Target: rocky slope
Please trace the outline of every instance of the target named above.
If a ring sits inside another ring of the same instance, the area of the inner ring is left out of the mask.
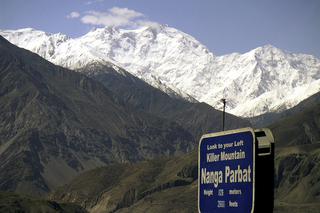
[[[130,30],[109,27],[96,29],[81,37],[73,39],[60,34],[50,34],[29,28],[14,31],[10,30],[2,30],[0,34],[15,44],[28,49],[56,64],[73,69],[81,68],[93,62],[105,63],[111,62],[124,68],[134,75],[144,80],[150,84],[170,94],[178,94],[190,100],[195,99],[201,102],[205,102],[217,108],[221,107],[219,99],[224,98],[228,99],[227,111],[233,114],[250,117],[269,112],[279,112],[292,107],[320,90],[320,60],[310,55],[289,53],[269,45],[260,47],[243,54],[234,53],[222,56],[216,56],[194,38],[176,29],[161,25]]]
[[[128,165],[115,165],[111,167],[105,167],[90,171],[78,177],[74,180],[51,195],[51,199],[66,202],[74,202],[84,207],[93,212],[99,211],[116,212],[197,212],[197,152],[193,152],[182,156],[166,159],[158,159],[151,161]],[[319,127],[310,124],[319,120],[320,116],[319,111],[320,102],[311,97],[302,104],[306,109],[287,118],[274,123],[271,127],[274,133],[276,146],[275,167],[275,207],[274,212],[307,212],[314,213],[318,212],[320,188],[319,183],[320,174],[319,171],[320,163],[319,159],[320,155],[320,142],[309,140],[307,146],[305,138],[307,133],[298,127],[307,123],[311,126],[307,132],[313,132],[315,136],[320,133]],[[177,184],[179,179],[181,184]],[[126,173],[130,170],[130,174]]]
[[[85,173],[76,178],[68,184],[60,188],[50,195],[50,199],[57,200],[61,202],[73,202],[84,207],[91,212],[138,212],[144,211],[163,212],[172,208],[173,212],[195,212],[196,210],[194,203],[196,199],[196,186],[195,181],[197,178],[197,156],[195,151],[191,153],[180,157],[156,159],[151,161],[142,162],[135,164],[118,164],[96,169]],[[177,197],[172,196],[171,192],[175,191],[180,189],[188,191],[186,195],[176,193]],[[158,195],[166,200],[161,200],[152,197]],[[167,192],[168,197],[160,195]],[[170,205],[165,205],[166,201],[170,201]],[[140,205],[149,206],[141,208]]]
[[[70,180],[81,172],[114,162],[133,162],[163,156],[169,156],[184,153],[192,150],[199,136],[205,132],[220,129],[221,112],[215,110],[208,105],[199,103],[190,103],[180,98],[173,98],[154,88],[123,70],[113,66],[102,65],[91,67],[86,67],[84,73],[89,74],[94,67],[95,76],[102,84],[81,74],[53,65],[40,57],[25,50],[17,48],[0,37],[0,71],[1,75],[0,98],[1,113],[0,126],[0,157],[1,163],[0,172],[0,190],[6,190],[41,195]],[[248,122],[231,115],[227,115],[227,128],[249,126]]]
[[[276,190],[277,200],[290,204],[305,203],[319,203],[320,187],[319,183],[320,175],[319,171],[320,167],[320,106],[319,93],[318,93],[297,106],[295,110],[298,111],[281,120],[276,123],[271,125],[277,144],[275,164],[276,178]]]
[[[172,97],[162,91],[151,86],[142,80],[134,76],[128,72],[120,68],[113,65],[107,65],[99,63],[95,63],[78,70],[79,72],[84,73],[100,82],[108,89],[114,93],[123,102],[130,105],[139,111],[146,112],[153,115],[176,122],[190,132],[197,141],[203,134],[209,132],[221,130],[222,113],[205,103],[191,102],[187,101],[179,96]],[[225,124],[225,129],[232,129],[251,125],[248,121],[242,120],[237,117],[230,114],[226,113]]]
[[[0,161],[0,189],[34,194],[39,195],[47,192],[56,186],[69,180],[80,172],[113,162],[135,161],[162,156],[167,156],[187,152],[193,148],[195,140],[190,133],[175,122],[159,118],[149,114],[136,111],[122,102],[101,84],[78,73],[53,65],[40,57],[28,51],[15,47],[0,36]]]

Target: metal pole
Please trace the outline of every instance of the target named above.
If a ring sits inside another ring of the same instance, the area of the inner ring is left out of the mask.
[[[223,104],[223,112],[222,127],[222,131],[224,131],[225,127],[225,113],[226,99],[222,98],[224,99],[221,99],[221,100]]]

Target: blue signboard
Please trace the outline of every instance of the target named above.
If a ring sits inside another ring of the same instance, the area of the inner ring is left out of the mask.
[[[250,128],[245,128],[241,129],[228,131],[212,134],[203,135],[199,144],[199,156],[198,201],[199,212],[204,213],[220,212],[237,213],[251,213],[254,209],[254,192],[255,162],[255,139],[253,130]]]

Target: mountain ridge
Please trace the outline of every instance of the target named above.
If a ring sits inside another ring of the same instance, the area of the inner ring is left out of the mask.
[[[221,130],[222,113],[205,103],[193,102],[188,101],[178,95],[172,98],[172,94],[170,95],[158,89],[151,86],[147,83],[119,67],[117,67],[115,71],[113,66],[108,66],[101,64],[94,64],[93,66],[85,67],[78,71],[81,73],[87,73],[88,76],[102,83],[106,88],[114,93],[120,99],[134,108],[139,111],[143,111],[162,118],[174,121],[190,132],[197,140],[204,134],[211,131],[217,131]],[[241,121],[235,116],[225,112],[225,129],[232,129],[237,128],[240,126],[250,126],[250,122],[246,121]]]
[[[19,46],[24,47],[37,53],[48,60],[56,64],[73,69],[79,69],[94,61],[98,63],[105,63],[109,62],[121,67],[155,87],[169,93],[173,91],[187,99],[192,97],[198,101],[207,103],[216,108],[221,108],[220,98],[228,99],[227,111],[233,114],[250,117],[269,112],[280,112],[291,107],[320,90],[320,60],[310,55],[290,53],[268,45],[254,49],[244,54],[234,53],[222,56],[216,56],[193,37],[173,28],[160,25],[157,27],[143,27],[131,30],[111,27],[98,28],[80,37],[74,39],[65,37],[59,34],[46,35],[40,39],[36,36],[42,31],[27,29],[18,31],[2,30],[0,34]],[[35,41],[40,40],[37,44],[27,43],[23,40],[31,38]],[[48,42],[51,38],[55,42]]]
[[[196,145],[197,138],[204,132],[220,128],[220,112],[205,104],[188,102],[183,99],[173,98],[123,70],[115,69],[112,65],[104,66],[99,71],[95,65],[93,73],[102,73],[106,80],[100,82],[83,74],[55,65],[36,54],[13,45],[0,36],[0,166],[0,190],[17,192],[40,196],[46,194],[56,187],[70,180],[77,175],[87,170],[117,162],[132,162],[185,153],[191,151]],[[232,128],[250,125],[247,121],[227,113],[226,128]]]
[[[167,120],[142,112],[136,111],[122,102],[100,83],[81,74],[59,67],[28,51],[14,46],[0,36],[0,110],[0,163],[0,190],[28,193],[38,196],[45,194],[53,188],[71,179],[80,172],[113,162],[139,161],[143,159],[152,158],[157,155],[162,156],[182,153],[192,149],[194,142],[193,136],[175,122]]]
[[[68,202],[72,201],[92,212],[145,212],[197,212],[197,165],[198,152],[194,151],[177,157],[157,159],[152,161],[146,161],[128,165],[114,165],[110,167],[103,167],[89,171],[79,176],[73,181],[58,189],[50,195],[51,199],[63,202]],[[306,212],[315,213],[319,211],[320,173],[320,143],[319,138],[320,113],[319,109],[320,101],[312,97],[302,103],[307,109],[300,112],[296,111],[287,118],[277,121],[270,127],[275,138],[275,205],[274,212]],[[129,167],[131,170],[130,175],[117,175]],[[110,182],[118,182],[121,187],[112,187]],[[302,131],[306,123],[311,128]],[[88,187],[90,182],[95,187]],[[146,176],[151,177],[143,181]],[[182,184],[177,184],[179,180]]]

